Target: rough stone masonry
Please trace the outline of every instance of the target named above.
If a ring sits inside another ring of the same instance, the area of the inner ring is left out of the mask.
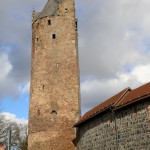
[[[75,17],[75,7],[74,0],[48,0],[48,1],[43,10],[39,13],[33,12],[32,33],[32,63],[31,80],[30,101],[29,124],[29,143],[28,150],[75,150],[74,140],[76,136],[75,128],[72,127],[79,118],[80,114],[79,78],[78,57],[77,29],[77,21]]]
[[[150,83],[145,85],[134,90],[128,88],[107,100],[102,103],[91,110],[84,115],[75,126],[78,128],[77,141],[77,150],[150,150]]]

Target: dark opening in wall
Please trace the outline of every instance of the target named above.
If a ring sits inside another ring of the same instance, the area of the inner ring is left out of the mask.
[[[39,42],[39,38],[36,38],[36,42]]]
[[[36,28],[40,27],[39,26],[39,23],[37,23]]]
[[[48,25],[51,25],[51,20],[48,20]]]
[[[56,39],[56,34],[52,34],[52,39]]]
[[[40,115],[40,111],[39,108],[37,112],[38,116]]]
[[[76,21],[75,23],[76,27],[76,32],[78,29],[78,22]]]
[[[57,102],[56,101],[52,101],[51,104],[51,110],[50,110],[52,115],[56,115],[57,113]]]
[[[45,87],[45,86],[44,84],[43,87],[43,91]]]
[[[56,110],[52,110],[51,114],[56,115],[57,113],[57,111]]]
[[[68,10],[68,8],[65,8],[65,12],[69,11]]]

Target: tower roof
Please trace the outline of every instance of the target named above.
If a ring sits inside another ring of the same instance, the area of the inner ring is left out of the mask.
[[[42,18],[49,16],[56,16],[57,15],[57,11],[59,7],[59,3],[63,2],[61,1],[63,0],[48,0],[45,6],[41,12],[35,15],[33,22],[34,21],[35,21]]]

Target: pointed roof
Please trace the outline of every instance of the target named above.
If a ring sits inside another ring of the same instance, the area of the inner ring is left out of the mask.
[[[33,22],[39,19],[49,16],[56,16],[57,15],[57,11],[59,7],[59,3],[63,2],[61,1],[63,0],[48,0],[45,6],[42,11],[35,16]]]

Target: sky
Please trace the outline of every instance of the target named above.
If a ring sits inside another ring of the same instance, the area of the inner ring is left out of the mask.
[[[81,102],[82,114],[127,87],[135,88],[144,84],[150,81],[150,8],[150,1],[148,0],[94,0],[92,3],[91,0],[76,0],[76,15],[79,25],[78,29],[79,35],[79,54],[80,76],[81,98]],[[33,9],[40,12],[48,0],[28,0],[24,1],[18,0],[1,0],[0,3],[0,101],[2,110],[1,112],[8,118],[15,120],[24,121],[28,121],[29,95],[30,88],[31,56],[31,19]]]

